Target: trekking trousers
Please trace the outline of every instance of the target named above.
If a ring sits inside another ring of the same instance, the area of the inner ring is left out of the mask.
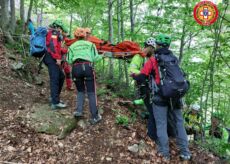
[[[155,118],[157,131],[158,143],[157,141],[158,147],[158,152],[165,156],[169,156],[169,144],[167,130],[167,116],[168,110],[172,110],[167,108],[169,107],[168,106],[164,106],[156,105],[154,102],[153,105],[153,111]],[[176,138],[177,144],[180,150],[180,153],[184,155],[190,155],[190,153],[188,147],[188,142],[187,135],[185,130],[183,118],[181,109],[173,109],[172,112],[176,126]]]
[[[65,78],[66,81],[66,86],[69,90],[72,86],[71,71],[71,66],[66,62],[64,62],[63,64],[63,68],[65,75],[66,80]]]
[[[96,89],[95,72],[94,72],[92,64],[89,62],[78,62],[80,63],[75,63],[73,67],[72,74],[77,90],[78,94],[77,95],[77,111],[82,113],[83,109],[84,101],[84,96],[86,90],[87,92],[87,93],[89,101],[89,106],[92,118],[97,118],[98,115],[97,104]]]
[[[52,104],[58,104],[60,100],[60,95],[63,85],[65,77],[63,72],[62,68],[61,68],[56,64],[56,60],[52,58],[52,57],[48,52],[44,57],[43,61],[44,63],[48,68],[49,75],[50,79],[50,92],[52,100]]]

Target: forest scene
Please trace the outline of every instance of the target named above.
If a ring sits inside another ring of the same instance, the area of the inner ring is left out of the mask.
[[[200,164],[213,163],[230,163],[230,157],[230,4],[229,0],[196,0],[192,1],[182,0],[0,0],[0,163],[7,164],[42,163],[122,163],[142,164],[163,163],[196,163]],[[206,23],[211,19],[211,23]]]

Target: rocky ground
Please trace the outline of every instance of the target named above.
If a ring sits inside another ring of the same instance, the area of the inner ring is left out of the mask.
[[[127,127],[122,126],[117,124],[115,119],[117,112],[130,116],[129,106],[119,103],[126,100],[117,97],[113,99],[109,91],[105,92],[98,97],[99,106],[103,119],[98,125],[90,126],[87,120],[89,117],[88,106],[86,101],[84,118],[81,120],[75,120],[74,125],[74,129],[70,134],[65,137],[59,137],[65,127],[65,122],[60,125],[59,132],[52,135],[46,134],[47,130],[38,130],[35,125],[41,125],[46,124],[50,125],[55,121],[46,119],[40,122],[40,118],[55,117],[56,121],[63,117],[73,120],[72,114],[75,106],[75,91],[68,91],[64,89],[62,95],[62,99],[68,103],[68,108],[59,112],[53,112],[49,107],[48,97],[49,93],[47,75],[44,69],[42,78],[46,83],[42,86],[38,86],[23,79],[16,71],[12,71],[11,64],[18,60],[12,60],[8,59],[6,50],[0,42],[0,149],[0,163],[91,163],[133,163],[140,164],[165,163],[161,158],[156,156],[156,146],[146,135],[146,121],[139,118]],[[193,157],[192,161],[186,162],[179,161],[178,153],[179,153],[175,145],[175,141],[171,140],[170,144],[172,159],[169,163],[220,163],[219,158],[210,153],[203,150],[192,144],[190,146]],[[44,115],[40,115],[39,120],[32,116],[36,113],[42,111],[48,112]],[[101,83],[98,88],[104,87]]]

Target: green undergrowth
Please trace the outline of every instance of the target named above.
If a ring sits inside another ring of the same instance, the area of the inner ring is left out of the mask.
[[[203,148],[214,153],[216,155],[229,162],[230,162],[230,144],[223,140],[209,137],[210,138],[206,138],[205,142],[197,141],[196,143]]]

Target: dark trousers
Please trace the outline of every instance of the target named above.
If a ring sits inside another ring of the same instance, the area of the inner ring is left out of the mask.
[[[155,120],[152,108],[152,104],[150,102],[150,90],[148,86],[148,82],[146,81],[143,83],[141,83],[137,84],[139,92],[140,95],[139,95],[144,101],[146,107],[149,113],[149,115],[147,125],[147,135],[154,141],[158,140],[157,139],[156,127]]]
[[[77,111],[82,112],[84,103],[84,96],[85,90],[87,91],[89,102],[89,106],[92,117],[92,118],[96,118],[98,117],[97,102],[96,91],[96,87],[95,74],[92,66],[91,63],[87,62],[81,62],[83,63],[78,63],[73,66],[72,74],[74,78],[74,80],[78,93],[77,102],[78,100],[77,107]]]
[[[148,109],[149,115],[147,126],[147,131],[148,131],[147,133],[150,138],[154,141],[158,140],[157,139],[157,135],[156,131],[157,133],[156,127],[155,120],[152,108],[152,104],[150,104],[150,101],[146,99],[144,99],[144,102],[147,109]]]
[[[78,63],[80,64],[76,64],[73,66],[73,70],[72,72],[74,79],[75,77],[75,81],[76,87],[78,92],[85,92],[85,89],[87,89],[87,92],[96,92],[95,89],[95,74],[93,68],[90,63],[82,63],[84,64]]]
[[[52,104],[58,104],[60,101],[60,95],[63,85],[65,77],[63,72],[62,68],[61,68],[56,64],[56,60],[52,58],[53,57],[49,54],[46,54],[43,60],[44,63],[48,68],[50,80],[50,92],[52,100]]]

